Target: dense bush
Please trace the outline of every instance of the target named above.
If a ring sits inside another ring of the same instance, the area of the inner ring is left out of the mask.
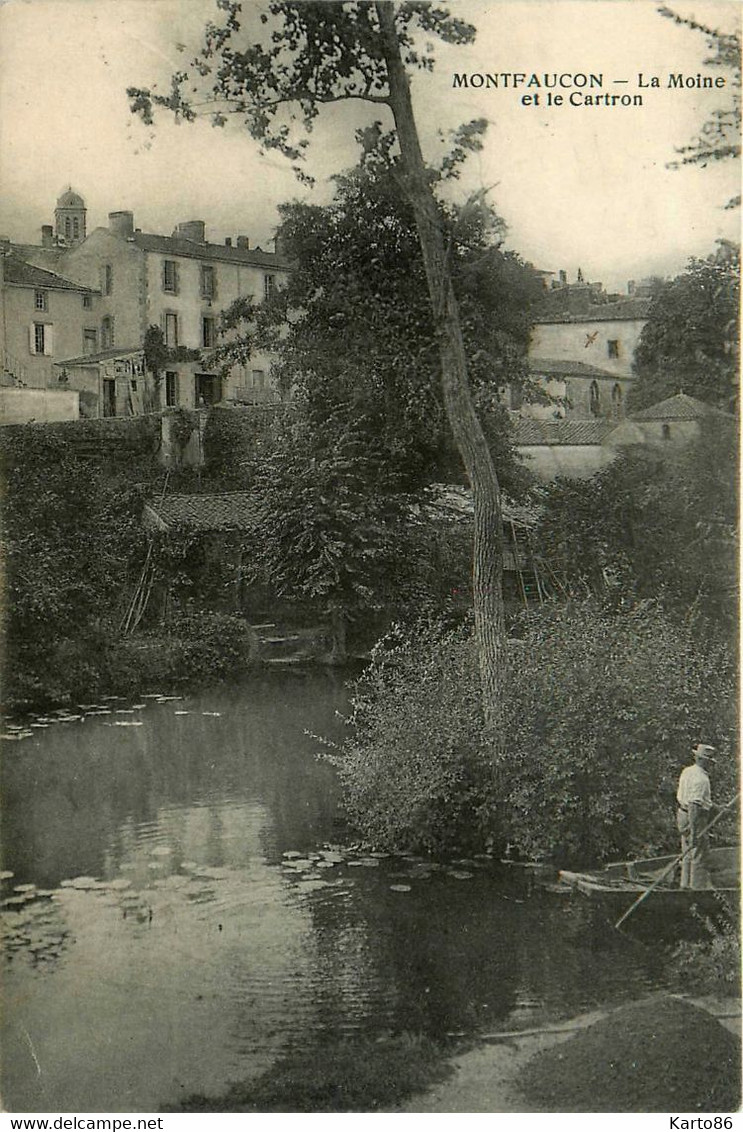
[[[464,628],[450,630],[432,623],[421,623],[410,633],[396,627],[375,649],[370,663],[355,686],[350,721],[350,736],[343,750],[328,756],[337,766],[344,789],[346,805],[352,821],[370,841],[384,848],[410,848],[434,852],[455,843],[484,842],[488,832],[472,818],[488,792],[489,762],[484,758],[479,710],[480,688],[469,631]]]
[[[76,454],[77,433],[45,427],[25,426],[10,430],[3,438],[3,546],[5,562],[5,590],[4,649],[6,699],[59,699],[78,694],[93,682],[95,673],[105,668],[106,646],[121,620],[129,582],[142,559],[145,539],[140,520],[141,501],[135,478],[155,477],[160,472],[148,454],[136,460],[132,449],[126,467],[106,470]]]
[[[537,548],[568,591],[581,595],[588,591],[616,606],[630,606],[639,599],[655,598],[675,617],[696,615],[722,629],[732,638],[737,627],[738,517],[737,479],[738,453],[737,431],[721,415],[705,422],[696,441],[676,450],[630,449],[619,456],[609,467],[587,481],[557,480],[545,489],[540,523],[537,532]]]
[[[720,898],[721,915],[715,918],[705,917],[702,922],[706,933],[701,940],[682,940],[676,946],[671,956],[670,973],[672,982],[685,992],[739,997],[741,992],[741,939],[739,918],[731,907]]]
[[[511,684],[506,711],[507,721],[508,829],[510,840],[531,857],[555,853],[563,860],[589,861],[672,846],[675,787],[680,769],[690,761],[690,746],[701,737],[717,746],[720,752],[715,793],[720,798],[733,793],[735,780],[736,690],[733,656],[722,646],[700,640],[690,624],[675,624],[651,602],[619,615],[603,613],[591,602],[578,605],[552,607],[528,617],[522,641],[511,645]]]
[[[475,847],[495,838],[529,857],[554,856],[562,862],[587,862],[670,847],[676,840],[673,803],[676,782],[694,740],[703,737],[721,750],[714,792],[723,799],[734,790],[735,681],[732,660],[723,647],[700,642],[689,626],[674,625],[654,606],[645,604],[623,615],[606,614],[591,603],[546,608],[527,616],[520,639],[510,641],[504,752],[497,762],[482,733],[475,657],[467,630],[424,624],[407,633],[400,630],[380,644],[354,691],[349,737],[343,750],[330,757],[338,764],[349,814],[364,836],[381,846],[435,851],[456,846]]]

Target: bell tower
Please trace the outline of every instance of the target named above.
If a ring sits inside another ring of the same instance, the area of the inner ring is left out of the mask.
[[[83,198],[70,187],[58,197],[55,212],[55,232],[56,242],[65,246],[73,246],[83,241],[86,237],[86,216],[87,212]]]

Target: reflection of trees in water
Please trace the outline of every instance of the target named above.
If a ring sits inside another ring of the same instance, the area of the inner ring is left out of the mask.
[[[530,1019],[573,1013],[591,1003],[621,998],[646,989],[658,967],[658,956],[621,937],[589,906],[552,900],[539,892],[521,902],[496,874],[459,883],[440,876],[419,882],[412,878],[409,894],[389,891],[390,879],[383,870],[353,887],[344,901],[318,893],[309,901],[317,940],[319,972],[316,984],[318,1015],[330,1027],[339,1027],[338,1010],[346,1017],[349,1026],[422,1032],[438,1038],[461,1031],[468,1032],[504,1022],[527,1024]]]
[[[111,716],[86,719],[84,723],[59,724],[40,734],[21,759],[6,759],[3,768],[4,820],[2,834],[5,861],[15,872],[51,887],[77,874],[109,875],[129,837],[119,831],[156,823],[179,808],[213,802],[218,809],[225,800],[258,800],[271,816],[259,851],[276,859],[283,849],[329,837],[335,808],[332,771],[312,758],[316,744],[304,735],[304,728],[325,733],[334,731],[334,709],[346,703],[342,681],[314,674],[300,678],[257,677],[234,689],[211,692],[207,696],[161,705],[149,703],[136,716],[144,726],[116,728],[116,701]],[[202,716],[206,709],[221,711],[220,718]],[[175,716],[175,710],[189,710],[189,715]]]

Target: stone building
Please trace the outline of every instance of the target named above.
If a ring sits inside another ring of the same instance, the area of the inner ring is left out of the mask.
[[[145,233],[134,227],[134,215],[128,211],[110,212],[108,228],[97,227],[86,239],[63,255],[63,270],[71,278],[101,291],[99,346],[100,351],[141,349],[148,327],[159,326],[173,357],[165,372],[160,391],[160,407],[200,407],[225,400],[256,403],[276,399],[269,380],[270,358],[266,355],[255,355],[246,365],[234,366],[225,377],[211,354],[216,346],[220,314],[236,299],[250,296],[259,302],[271,295],[286,277],[288,263],[277,253],[250,247],[247,236],[217,244],[206,241],[204,221],[180,222],[171,236]]]
[[[71,397],[71,386],[64,371],[55,367],[68,356],[96,348],[98,328],[98,295],[95,290],[22,260],[5,245],[0,248],[0,349],[2,356],[2,388],[8,391],[3,397],[4,419],[66,419],[77,416],[77,394]]]
[[[534,373],[545,378],[545,384],[557,382],[557,395],[564,400],[565,416],[569,418],[616,418],[624,415],[624,402],[634,380],[632,365],[635,350],[648,317],[650,300],[645,298],[630,298],[591,306],[580,312],[562,312],[537,316],[532,333],[529,354],[530,367]]]

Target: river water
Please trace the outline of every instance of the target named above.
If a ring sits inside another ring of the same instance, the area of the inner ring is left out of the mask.
[[[4,744],[2,849],[4,946],[2,1033],[3,1106],[14,1112],[152,1111],[195,1092],[214,1094],[269,1067],[283,1052],[347,1033],[423,1032],[440,1039],[515,1026],[528,1027],[651,987],[660,969],[662,954],[616,934],[591,909],[548,893],[532,893],[488,858],[439,862],[366,855],[348,845],[332,768],[314,757],[320,746],[310,733],[339,737],[348,694],[341,679],[328,674],[270,674],[234,687],[176,699],[143,697],[138,704],[114,700],[40,718]]]

